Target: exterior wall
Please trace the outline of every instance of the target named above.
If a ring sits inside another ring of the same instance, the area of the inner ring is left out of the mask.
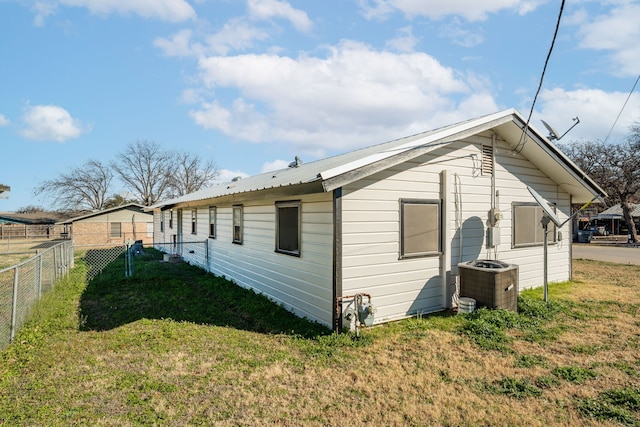
[[[151,213],[136,211],[126,209],[121,211],[116,211],[74,221],[71,226],[72,232],[72,237],[76,246],[91,245],[108,245],[123,244],[128,240],[142,240],[144,245],[153,243],[153,217]],[[111,236],[111,223],[121,223],[121,232],[119,236]]]
[[[378,311],[374,322],[378,323],[442,309],[452,304],[451,296],[455,291],[459,262],[488,258],[519,265],[519,289],[543,285],[543,245],[512,249],[512,202],[535,202],[525,186],[530,185],[551,203],[557,203],[557,213],[561,220],[565,220],[570,209],[569,196],[543,175],[528,161],[505,145],[497,143],[495,166],[495,189],[499,194],[497,202],[503,217],[499,224],[499,244],[494,248],[487,248],[486,234],[491,206],[491,176],[481,172],[482,144],[491,145],[491,137],[481,138],[476,136],[468,140],[438,147],[428,154],[344,187],[342,202],[343,233],[342,264],[342,294],[369,293]],[[443,255],[400,260],[400,199],[404,198],[429,199],[443,199],[442,215],[445,219],[443,234]],[[570,241],[549,245],[548,281],[562,281],[569,279],[570,253]],[[564,236],[570,236],[570,226],[566,225],[562,231]]]
[[[191,207],[182,210],[181,244],[174,246],[172,235],[178,236],[178,209],[174,210],[174,228],[169,228],[168,220],[169,214],[165,211],[164,231],[160,231],[161,211],[154,212],[154,222],[155,246],[166,252],[177,251],[187,262],[198,265],[219,276],[224,276],[234,281],[239,285],[263,294],[298,315],[328,326],[332,326],[333,240],[332,194],[319,194],[294,198],[290,200],[301,200],[301,253],[299,257],[275,252],[275,200],[243,202],[243,244],[232,244],[232,204],[213,205],[217,208],[217,231],[215,239],[209,237],[209,205],[197,207],[197,234],[191,234]]]
[[[483,145],[492,145],[491,134],[435,147],[431,152],[348,185],[342,189],[340,218],[342,234],[336,241],[341,241],[338,277],[342,296],[366,293],[372,296],[372,302],[378,309],[375,322],[379,323],[443,309],[452,305],[458,280],[458,263],[478,259],[496,259],[519,266],[519,289],[540,286],[543,282],[543,245],[514,248],[512,242],[512,204],[535,202],[526,187],[531,186],[549,202],[556,204],[558,217],[563,221],[570,212],[570,197],[525,158],[498,139],[495,148],[495,177],[482,171]],[[160,226],[162,212],[154,212],[155,246],[168,253],[177,252],[188,262],[262,293],[299,315],[329,326],[333,324],[332,314],[333,252],[333,196],[325,193],[294,198],[302,201],[302,228],[301,257],[295,257],[275,252],[275,200],[244,202],[243,244],[232,244],[232,202],[217,205],[217,234],[215,240],[208,237],[209,205],[197,205],[197,231],[191,234],[191,208],[183,208],[181,224],[178,209],[174,209],[173,229],[169,227],[168,212],[164,211],[164,230]],[[442,199],[442,255],[400,259],[400,199]],[[570,240],[549,244],[548,277],[549,282],[568,280],[570,272]],[[499,244],[489,249],[487,236],[494,183],[497,207],[502,214],[498,227]],[[570,237],[570,223],[561,232]]]

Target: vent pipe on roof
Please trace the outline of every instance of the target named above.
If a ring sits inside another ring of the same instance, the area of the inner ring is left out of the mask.
[[[297,156],[295,156],[295,160],[288,165],[289,168],[295,168],[299,167],[303,163],[301,159]]]

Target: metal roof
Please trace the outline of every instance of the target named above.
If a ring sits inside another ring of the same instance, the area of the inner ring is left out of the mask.
[[[187,205],[200,201],[240,195],[244,193],[250,193],[287,188],[293,192],[297,186],[302,191],[327,192],[379,171],[421,155],[439,146],[490,130],[494,131],[573,196],[576,203],[588,202],[596,196],[606,196],[605,192],[572,162],[553,144],[541,133],[529,126],[527,132],[523,132],[526,121],[515,109],[506,110],[399,139],[288,168],[261,174],[214,186],[176,198],[158,203],[145,209],[164,208],[181,205]]]
[[[623,213],[622,208],[620,204],[617,204],[605,210],[597,215],[597,219],[604,219],[623,218]],[[631,217],[640,217],[640,204],[630,204],[631,210]]]
[[[68,224],[80,220],[121,210],[132,208],[134,208],[146,214],[144,211],[145,206],[137,203],[129,203],[127,204],[113,207],[102,210],[92,212],[64,220],[59,222],[61,224]]]

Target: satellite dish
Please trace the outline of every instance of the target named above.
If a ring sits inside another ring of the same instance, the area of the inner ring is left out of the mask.
[[[556,226],[560,227],[562,223],[550,207],[538,193],[534,189],[527,185],[528,192],[529,191],[537,203],[543,210],[545,214]]]
[[[548,131],[549,132],[548,139],[552,141],[555,140],[559,140],[563,137],[580,122],[579,118],[577,116],[571,120],[575,122],[564,134],[560,135],[560,133],[554,128],[542,119],[541,121],[545,127]]]
[[[543,120],[541,120],[541,121],[549,133],[548,139],[551,140],[559,140],[560,138],[560,134],[553,127]]]

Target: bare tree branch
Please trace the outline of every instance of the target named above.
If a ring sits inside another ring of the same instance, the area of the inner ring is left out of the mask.
[[[176,167],[171,185],[171,197],[177,197],[182,196],[199,190],[211,186],[214,180],[219,174],[219,173],[212,161],[204,163],[200,157],[186,152],[180,152],[175,155],[174,163]]]
[[[636,202],[640,192],[640,158],[638,154],[640,149],[640,126],[632,126],[632,132],[627,141],[616,144],[590,141],[584,142],[575,142],[561,146],[562,150],[583,170],[589,175],[608,193],[606,204],[610,205],[620,204],[633,241],[638,242],[637,230],[631,216],[631,208],[630,204]]]
[[[167,196],[175,170],[175,164],[172,154],[162,150],[158,144],[152,141],[142,140],[128,145],[125,151],[117,156],[112,166],[124,183],[136,196],[141,203],[148,206],[162,200]]]
[[[69,172],[60,174],[57,178],[45,181],[38,187],[34,191],[35,194],[44,194],[49,198],[53,199],[53,205],[59,209],[76,210],[86,209],[93,210],[100,210],[104,208],[110,188],[113,177],[113,172],[105,165],[99,161],[95,160],[90,160],[82,166],[70,170]]]

